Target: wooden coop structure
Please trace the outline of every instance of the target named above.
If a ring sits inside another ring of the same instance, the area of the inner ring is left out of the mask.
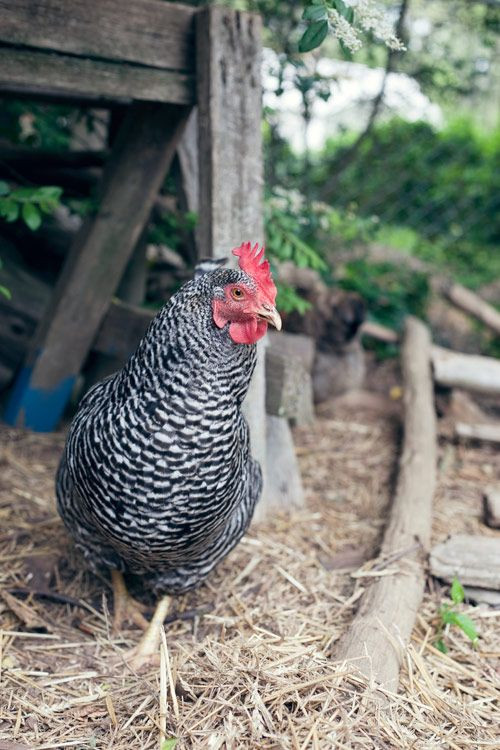
[[[5,415],[7,422],[44,432],[56,428],[86,357],[92,349],[125,358],[134,350],[151,316],[147,312],[118,302],[112,298],[149,218],[153,204],[188,126],[195,146],[192,168],[198,202],[198,250],[200,257],[221,257],[244,240],[263,241],[261,202],[262,187],[260,62],[261,58],[261,24],[258,16],[213,6],[201,9],[154,0],[101,0],[90,5],[82,0],[0,0],[0,94],[99,107],[126,105],[126,113],[103,171],[98,212],[84,224],[73,243],[50,302],[37,329],[11,393]],[[252,411],[264,416],[263,372],[254,390]],[[255,417],[256,444],[261,421]]]

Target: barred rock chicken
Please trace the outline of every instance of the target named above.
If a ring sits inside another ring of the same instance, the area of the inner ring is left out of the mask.
[[[145,628],[145,634],[130,657],[137,668],[157,650],[161,626],[169,608],[169,594],[180,594],[196,587],[239,541],[249,524],[263,484],[259,465],[250,455],[248,427],[240,409],[256,362],[256,342],[265,334],[269,322],[280,330],[282,321],[275,307],[276,288],[262,250],[247,243],[232,251],[239,259],[239,270],[217,268],[186,283],[154,319],[137,350],[122,370],[97,384],[84,396],[71,426],[56,478],[58,509],[77,545],[93,568],[110,567],[114,593],[114,625],[117,629],[126,618]],[[122,575],[125,571],[142,575],[145,584],[162,596],[149,627],[137,602],[128,595]]]

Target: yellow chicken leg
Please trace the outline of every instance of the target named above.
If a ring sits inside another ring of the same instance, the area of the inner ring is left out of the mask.
[[[147,665],[158,656],[162,627],[169,610],[171,601],[171,597],[166,595],[159,600],[152,619],[137,646],[130,650],[125,656],[125,660],[133,669],[138,670]]]
[[[140,628],[146,631],[149,627],[149,623],[142,613],[147,609],[144,605],[133,598],[128,592],[122,573],[117,570],[111,570],[111,576],[114,601],[113,632],[116,633],[122,628],[125,622],[132,622]]]

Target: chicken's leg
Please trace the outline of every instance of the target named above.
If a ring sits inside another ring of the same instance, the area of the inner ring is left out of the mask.
[[[146,632],[149,627],[149,623],[143,614],[146,608],[145,606],[136,600],[128,593],[122,573],[117,570],[111,570],[111,576],[113,591],[114,603],[113,632],[116,633],[122,628],[124,622],[131,621]]]
[[[138,670],[142,667],[147,665],[152,659],[158,655],[159,648],[161,637],[161,629],[170,607],[171,597],[166,595],[159,600],[152,619],[137,646],[132,649],[126,654],[125,659],[132,668]]]

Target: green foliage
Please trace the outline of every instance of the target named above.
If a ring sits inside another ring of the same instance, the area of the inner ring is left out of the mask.
[[[164,212],[160,219],[151,225],[148,234],[148,241],[154,244],[163,244],[174,250],[178,250],[184,235],[189,232],[193,231],[197,222],[197,214],[189,211],[182,214],[176,214],[168,212]]]
[[[458,611],[459,605],[463,603],[465,599],[465,593],[463,587],[455,576],[450,591],[450,595],[452,602],[452,606],[445,604],[439,610],[440,621],[438,639],[436,642],[436,647],[445,654],[448,650],[443,637],[443,633],[446,626],[457,626],[469,639],[474,647],[478,645],[479,636],[474,623],[468,616]]]
[[[27,100],[17,99],[3,101],[0,113],[0,136],[15,145],[22,145],[55,150],[65,150],[69,148],[74,124],[83,116],[82,111],[73,107],[58,105],[41,104]]]
[[[360,145],[354,157],[343,170],[337,170],[355,136],[344,136],[328,143],[324,153],[317,159],[313,177],[316,192],[339,209],[355,206],[357,215],[368,218],[376,215],[380,221],[375,240],[413,253],[442,267],[470,286],[486,282],[495,274],[500,274],[500,254],[498,250],[500,231],[500,129],[488,135],[481,134],[466,120],[455,121],[440,132],[423,122],[409,123],[398,118],[377,126]]]
[[[168,738],[162,743],[161,750],[174,750],[177,744],[178,740],[177,738]]]
[[[0,180],[0,215],[6,222],[13,222],[21,218],[33,232],[40,227],[43,214],[51,214],[58,207],[62,193],[62,188],[53,186],[29,187],[11,189],[6,182]]]
[[[363,259],[349,261],[342,268],[338,282],[343,289],[359,293],[366,302],[370,317],[382,324],[397,330],[401,329],[405,316],[410,313],[425,319],[426,315],[426,308],[429,292],[429,283],[426,275],[412,270],[405,266],[387,262],[370,262]]]

